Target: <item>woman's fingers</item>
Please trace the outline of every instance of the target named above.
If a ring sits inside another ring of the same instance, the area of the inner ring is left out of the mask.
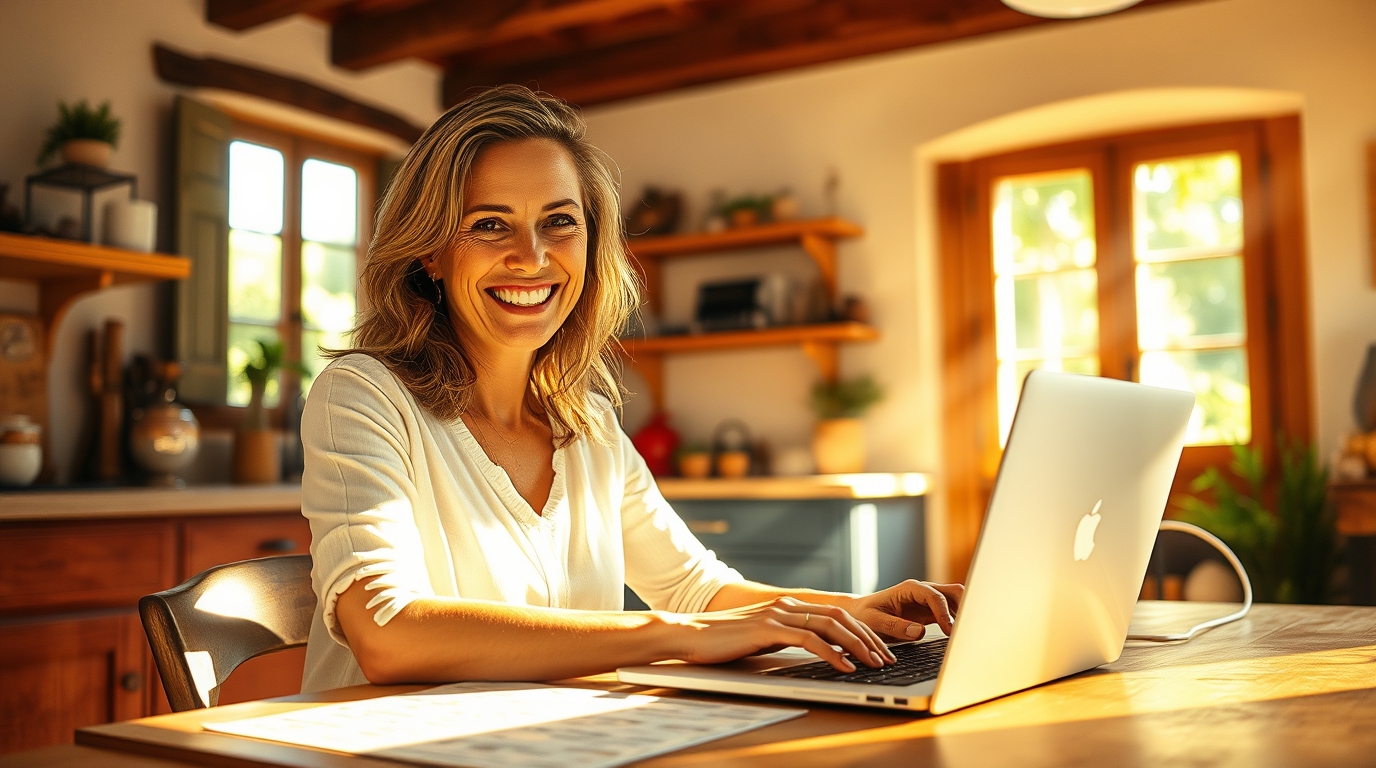
[[[885,663],[882,657],[864,640],[833,617],[821,613],[784,611],[779,612],[774,619],[779,623],[789,627],[809,632],[821,638],[830,645],[839,646],[854,658],[872,667],[880,667]],[[817,606],[819,612],[824,606]]]
[[[843,653],[836,650],[831,644],[816,633],[812,631],[784,626],[781,630],[786,641],[789,645],[803,648],[831,664],[839,670],[848,673],[856,671],[856,667]]]
[[[781,598],[775,606],[802,618],[804,629],[816,629],[808,624],[817,622],[817,617],[824,617],[835,623],[843,633],[843,637],[852,636],[858,639],[863,646],[863,652],[859,652],[842,642],[836,641],[857,658],[872,666],[882,666],[886,663],[896,660],[888,650],[883,641],[863,623],[842,608],[836,606],[804,603],[793,598]],[[801,626],[795,621],[789,621],[790,626]]]

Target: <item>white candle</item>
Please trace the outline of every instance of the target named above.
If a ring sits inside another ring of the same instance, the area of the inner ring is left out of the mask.
[[[108,245],[144,252],[153,252],[156,242],[157,205],[150,201],[129,199],[111,201],[104,206],[105,224],[104,242]]]

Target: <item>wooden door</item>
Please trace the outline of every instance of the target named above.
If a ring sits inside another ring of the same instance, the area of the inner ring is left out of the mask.
[[[137,614],[129,609],[74,616],[0,621],[0,754],[71,742],[76,728],[145,716],[148,676],[146,645]]]

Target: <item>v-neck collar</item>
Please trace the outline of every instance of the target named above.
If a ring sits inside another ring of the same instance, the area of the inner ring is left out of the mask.
[[[552,527],[566,506],[565,459],[565,447],[555,447],[552,459],[553,479],[549,494],[540,514],[536,513],[528,501],[518,492],[505,469],[491,460],[462,418],[456,420],[459,439],[464,449],[477,465],[507,508],[519,522],[528,527]]]

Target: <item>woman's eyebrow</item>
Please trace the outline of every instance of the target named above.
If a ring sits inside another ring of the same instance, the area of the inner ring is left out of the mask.
[[[567,206],[571,206],[576,209],[581,208],[575,199],[570,198],[566,198],[561,200],[549,203],[542,207],[542,211],[548,211]]]
[[[478,204],[467,208],[464,212],[465,216],[475,212],[492,212],[509,214],[513,214],[513,209],[509,206],[493,204]]]

